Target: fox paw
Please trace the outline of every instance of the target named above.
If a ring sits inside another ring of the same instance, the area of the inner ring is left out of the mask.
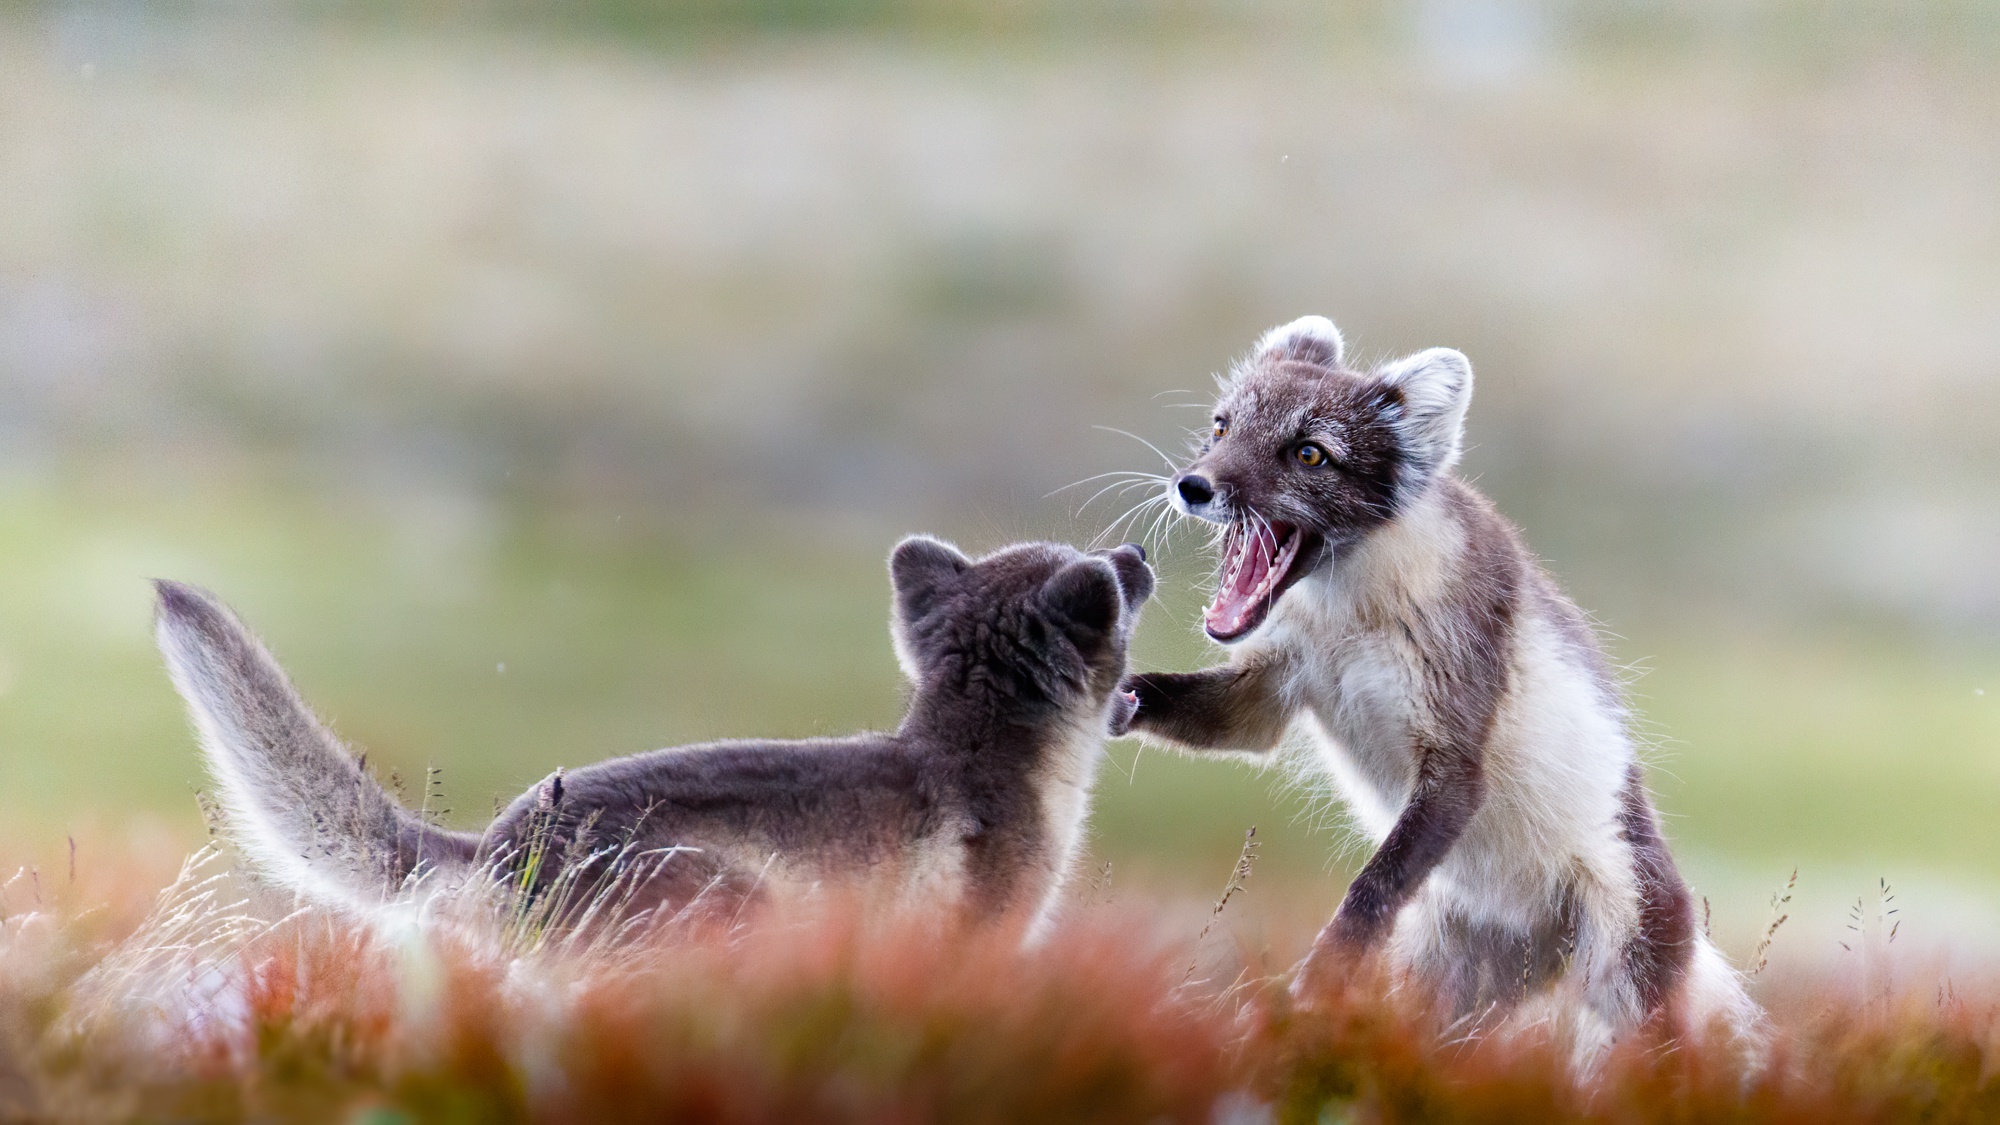
[[[1109,732],[1112,737],[1121,737],[1129,732],[1133,721],[1138,712],[1140,704],[1138,693],[1131,691],[1119,691],[1114,694],[1113,703],[1109,724]]]

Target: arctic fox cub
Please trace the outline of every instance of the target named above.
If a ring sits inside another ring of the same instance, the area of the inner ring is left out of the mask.
[[[823,882],[886,885],[975,920],[1010,915],[1035,925],[1046,919],[1079,845],[1102,743],[1129,715],[1130,697],[1119,691],[1130,633],[1155,581],[1139,547],[1089,554],[1060,544],[1018,544],[975,561],[935,538],[912,537],[891,554],[893,646],[914,690],[906,717],[896,732],[790,742],[736,741],[655,751],[559,773],[530,789],[478,835],[440,829],[402,807],[310,712],[266,649],[217,600],[186,585],[159,582],[158,641],[196,727],[232,834],[265,875],[311,899],[358,909],[381,903],[425,872],[450,884],[485,864],[544,888],[564,863],[603,862],[607,853],[644,857],[642,885],[628,908],[740,901],[763,892]]]
[[[1139,698],[1132,728],[1149,738],[1189,750],[1268,752],[1300,726],[1357,820],[1378,845],[1303,965],[1295,988],[1309,994],[1352,958],[1383,949],[1393,965],[1436,989],[1453,1018],[1515,1012],[1533,998],[1573,1024],[1587,1049],[1664,1012],[1678,1028],[1721,1022],[1752,1033],[1762,1016],[1702,930],[1663,836],[1627,728],[1623,698],[1588,622],[1538,565],[1511,524],[1454,472],[1474,379],[1465,355],[1441,348],[1362,372],[1343,366],[1343,338],[1327,319],[1309,316],[1270,332],[1223,383],[1206,441],[1168,486],[1179,512],[1218,525],[1222,551],[1217,591],[1203,618],[1208,637],[1234,648],[1227,663],[1201,672],[1140,674],[1128,682]]]

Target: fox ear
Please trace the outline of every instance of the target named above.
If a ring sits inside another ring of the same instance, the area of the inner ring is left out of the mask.
[[[970,564],[970,559],[955,547],[941,540],[925,535],[905,537],[893,550],[889,564],[898,618],[904,621],[915,621],[930,611],[942,595],[949,591]]]
[[[902,671],[912,683],[921,683],[926,660],[921,657],[919,640],[912,627],[933,609],[958,583],[971,560],[952,545],[928,536],[919,535],[906,538],[891,552],[889,566],[894,594],[890,629],[893,648]]]
[[[1123,605],[1123,596],[1118,578],[1109,562],[1098,557],[1071,562],[1059,570],[1044,586],[1040,596],[1043,605],[1056,617],[1061,628],[1082,651],[1096,651],[1117,624]]]
[[[1473,389],[1473,373],[1468,357],[1453,349],[1433,348],[1385,365],[1376,372],[1377,380],[1401,393],[1401,412],[1394,424],[1419,480],[1451,467],[1460,458],[1464,424]]]
[[[1344,355],[1344,341],[1337,327],[1324,316],[1310,315],[1270,330],[1260,340],[1255,350],[1258,359],[1294,360],[1329,367],[1339,367]]]

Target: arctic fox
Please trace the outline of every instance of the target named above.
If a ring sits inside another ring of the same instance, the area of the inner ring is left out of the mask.
[[[1538,565],[1511,524],[1454,472],[1474,378],[1464,354],[1434,348],[1362,374],[1343,366],[1343,338],[1328,319],[1307,317],[1270,331],[1223,382],[1206,441],[1168,486],[1179,512],[1220,526],[1221,558],[1217,591],[1203,618],[1208,637],[1233,647],[1228,663],[1199,672],[1137,674],[1134,730],[1151,739],[1195,751],[1269,752],[1300,726],[1358,822],[1378,845],[1300,969],[1294,990],[1309,996],[1355,958],[1383,950],[1392,966],[1437,990],[1449,1017],[1473,1022],[1535,1006],[1570,1023],[1586,1053],[1659,1014],[1684,1030],[1719,1022],[1753,1037],[1762,1015],[1701,929],[1647,793],[1619,687],[1585,618]]]
[[[500,868],[520,885],[544,888],[565,863],[602,862],[607,852],[645,857],[642,883],[628,908],[683,908],[692,901],[735,903],[784,888],[825,882],[886,886],[972,921],[1018,916],[1034,931],[1047,919],[1078,847],[1102,744],[1129,717],[1130,697],[1118,691],[1130,635],[1155,582],[1140,547],[1090,554],[1059,544],[1016,544],[975,561],[936,538],[911,537],[890,558],[894,650],[914,689],[906,717],[896,732],[791,742],[735,741],[655,751],[556,774],[527,791],[478,835],[440,829],[402,807],[310,712],[269,653],[220,602],[188,585],[159,581],[157,639],[198,731],[230,830],[252,863],[278,883],[326,904],[364,910],[422,878],[452,884],[484,865]]]

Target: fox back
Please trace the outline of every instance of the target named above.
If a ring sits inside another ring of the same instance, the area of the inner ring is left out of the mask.
[[[896,732],[804,741],[734,741],[656,751],[565,772],[524,793],[488,827],[482,847],[488,855],[529,855],[532,836],[547,833],[566,854],[653,856],[643,901],[682,907],[695,897],[733,912],[743,896],[860,879],[980,918],[1023,910],[1039,917],[1064,878],[1079,839],[1099,753],[1114,716],[1129,636],[1153,580],[1137,547],[1094,556],[1055,544],[1022,544],[975,561],[935,539],[908,540],[892,555],[894,645],[914,687],[909,711]]]
[[[1311,316],[1270,331],[1222,383],[1208,431],[1170,488],[1178,510],[1215,526],[1221,551],[1215,597],[1203,615],[1207,636],[1231,648],[1227,663],[1199,672],[1137,675],[1135,730],[1186,750],[1266,753],[1297,728],[1376,848],[1302,968],[1298,986],[1307,993],[1354,958],[1380,951],[1441,994],[1446,1012],[1460,1018],[1552,1001],[1587,1055],[1657,1013],[1751,1029],[1758,1020],[1737,979],[1703,935],[1647,794],[1620,690],[1588,621],[1536,562],[1515,528],[1455,472],[1474,379],[1465,355],[1436,348],[1362,372],[1346,367],[1340,333],[1324,318]]]
[[[684,910],[697,900],[734,909],[744,898],[789,885],[886,881],[977,917],[1045,914],[1075,851],[1102,742],[1124,715],[1118,690],[1129,637],[1154,579],[1137,547],[1090,554],[1059,544],[1022,544],[976,560],[935,539],[913,537],[891,557],[895,651],[914,685],[909,711],[897,732],[791,742],[727,742],[657,751],[558,773],[527,790],[479,836],[434,827],[396,802],[311,713],[268,652],[219,601],[189,586],[160,582],[159,643],[199,732],[234,837],[261,872],[313,899],[365,910],[429,875],[450,884],[482,868],[536,896],[558,889],[615,892],[622,911]],[[601,892],[577,897],[579,911],[603,906]]]

